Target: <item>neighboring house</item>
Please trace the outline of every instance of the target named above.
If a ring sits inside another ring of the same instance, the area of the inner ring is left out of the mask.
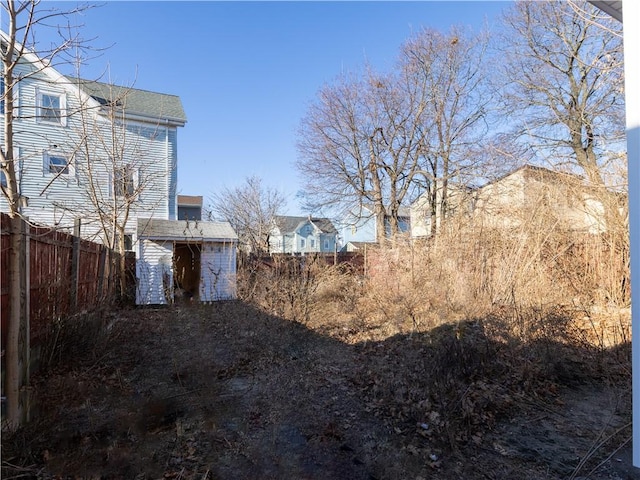
[[[372,246],[378,245],[374,242],[365,242],[353,241],[349,241],[343,245],[340,251],[343,252],[351,252],[349,253],[358,252],[363,253]]]
[[[133,244],[137,238],[137,217],[176,219],[177,155],[177,128],[185,125],[186,117],[179,97],[160,93],[65,77],[54,68],[44,64],[34,53],[26,53],[14,73],[15,78],[21,78],[13,93],[16,110],[14,114],[14,152],[22,208],[21,213],[33,222],[70,230],[78,217],[82,220],[82,237],[104,242],[98,212],[110,208],[124,198],[133,198],[126,228],[127,242]],[[0,200],[0,210],[9,211],[3,196]],[[0,142],[4,142],[4,128],[0,128]],[[113,158],[115,151],[120,157],[117,164]],[[1,39],[5,46],[7,37],[2,32]],[[4,124],[4,116],[0,116],[0,123]]]
[[[186,299],[207,302],[232,299],[236,298],[236,260],[237,236],[228,222],[173,221],[156,219],[138,219],[140,236],[137,272],[138,283],[136,297],[136,303],[140,305],[172,303],[176,300]]]
[[[539,166],[525,165],[479,188],[475,195],[475,206],[473,212],[473,220],[476,224],[491,228],[517,228],[526,223],[530,223],[535,220],[547,222],[548,226],[559,227],[564,229],[589,233],[599,233],[605,230],[604,209],[602,202],[598,198],[595,190],[586,185],[582,177],[572,174],[557,172]]]
[[[235,298],[235,256],[237,237],[229,224],[178,221],[177,182],[177,130],[186,124],[186,115],[178,96],[66,77],[28,51],[14,72],[14,76],[21,79],[12,90],[16,107],[13,124],[18,186],[21,197],[21,214],[33,222],[69,231],[79,219],[82,237],[106,243],[105,232],[112,233],[110,221],[124,226],[125,248],[136,251],[137,304],[167,303],[172,301],[174,290],[202,301]],[[0,211],[8,211],[9,207],[4,197],[0,195]],[[6,34],[0,32],[3,48],[7,43]],[[0,72],[0,85],[4,94],[6,86]],[[0,142],[4,143],[4,128],[0,129]],[[4,126],[4,115],[0,115],[0,123]]]
[[[202,220],[202,214],[203,196],[178,195],[177,199],[178,213],[178,220]]]
[[[279,253],[300,254],[318,252],[335,252],[337,247],[337,231],[331,221],[326,218],[287,216],[275,216],[269,238],[269,247],[270,253]]]
[[[410,212],[411,238],[429,237],[432,233],[433,211],[430,201],[430,195],[426,192],[418,197],[409,208]],[[466,213],[470,214],[473,209],[475,192],[473,188],[468,187],[453,182],[449,182],[447,200],[446,217],[452,216],[458,213]],[[442,188],[437,193],[437,201],[435,209],[435,216],[436,228],[440,227],[442,207]]]
[[[368,206],[363,206],[357,211],[353,211],[346,216],[340,223],[342,244],[345,246],[350,242],[356,242],[375,243],[377,240],[377,224],[373,208]],[[400,207],[398,218],[398,225],[399,233],[406,233],[410,231],[411,222],[409,209],[405,207]],[[387,214],[385,217],[385,238],[391,237],[390,218]]]

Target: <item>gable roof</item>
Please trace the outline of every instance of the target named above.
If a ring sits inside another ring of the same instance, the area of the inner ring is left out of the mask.
[[[541,180],[560,181],[565,182],[580,183],[584,183],[584,178],[578,174],[556,171],[548,168],[530,164],[526,164],[498,177],[477,188],[477,190],[481,190],[490,185],[500,182],[505,179],[522,171],[526,178],[533,178]]]
[[[184,126],[187,120],[181,101],[178,96],[119,86],[115,86],[107,83],[76,78],[63,75],[48,63],[43,60],[34,52],[24,47],[16,41],[15,46],[16,50],[23,50],[22,59],[26,62],[33,64],[37,70],[50,81],[62,86],[68,91],[74,93],[84,100],[89,100],[89,107],[98,107],[108,105],[110,99],[126,98],[124,111],[131,120],[137,119],[144,121],[169,122],[177,126]],[[0,41],[5,46],[11,39],[6,32],[0,29]]]
[[[117,107],[122,107],[127,115],[149,120],[167,121],[182,126],[186,123],[187,119],[181,101],[178,96],[110,84],[102,82],[71,77],[66,77],[70,84],[77,86],[102,106],[106,106],[115,100]]]
[[[310,222],[324,233],[338,233],[332,222],[327,218],[312,217],[310,216],[306,217],[294,216],[275,216],[274,221],[279,230],[283,233],[293,233],[304,223]]]
[[[237,241],[238,238],[234,230],[228,222],[209,222],[178,220],[150,219],[138,218],[138,234],[140,238],[174,241],[180,240],[187,241]]]

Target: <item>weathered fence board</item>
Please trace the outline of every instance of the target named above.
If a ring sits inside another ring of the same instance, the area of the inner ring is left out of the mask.
[[[36,345],[54,322],[67,316],[94,308],[114,298],[117,272],[110,264],[117,254],[103,245],[77,238],[72,235],[47,227],[29,225],[27,229],[29,240],[29,253],[27,261],[29,275],[30,317],[30,330],[31,344]],[[10,218],[5,214],[0,214],[0,313],[2,328],[2,347],[4,351],[10,309],[9,288],[9,271],[8,267],[11,244]],[[74,269],[74,256],[77,263]]]

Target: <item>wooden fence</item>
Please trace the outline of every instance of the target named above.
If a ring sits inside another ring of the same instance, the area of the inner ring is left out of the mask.
[[[117,253],[100,244],[94,243],[51,228],[30,225],[25,223],[23,231],[28,239],[27,246],[26,265],[29,305],[30,344],[36,347],[54,321],[71,315],[92,309],[114,299],[117,291],[117,273],[114,267]],[[11,219],[3,212],[0,216],[0,311],[2,331],[2,348],[4,352],[11,305],[9,294],[9,262],[12,232]]]
[[[315,263],[328,266],[339,266],[352,272],[361,275],[365,273],[366,254],[358,252],[345,252],[327,253],[311,252],[304,255],[299,254],[295,255],[287,253],[279,253],[270,255],[254,256],[238,255],[239,269],[251,263],[258,264],[271,268],[271,267],[287,265],[299,268],[308,263]]]

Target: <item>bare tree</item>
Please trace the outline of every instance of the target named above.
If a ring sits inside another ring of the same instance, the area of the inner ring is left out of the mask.
[[[419,187],[429,193],[434,229],[436,212],[447,213],[448,181],[474,164],[473,148],[485,132],[483,121],[491,97],[484,89],[483,57],[487,42],[483,35],[465,38],[462,31],[455,29],[448,36],[433,30],[423,30],[402,47],[397,73],[382,75],[368,69],[362,78],[341,77],[333,84],[324,87],[302,121],[299,135],[297,167],[305,181],[305,190],[311,207],[333,207],[343,214],[368,206],[372,206],[376,218],[378,242],[384,240],[387,217],[392,235],[398,231],[398,213],[401,205],[409,203]]]
[[[298,143],[299,157],[296,165],[305,180],[305,190],[309,208],[315,210],[321,207],[335,210],[338,215],[359,214],[364,206],[373,211],[376,219],[377,242],[385,239],[385,219],[390,218],[391,234],[398,233],[398,210],[411,188],[414,174],[418,167],[420,140],[423,135],[416,120],[420,116],[422,105],[413,103],[403,94],[398,76],[392,75],[379,75],[369,69],[363,79],[340,78],[335,84],[326,86],[319,92],[317,101],[311,106],[301,124]]]
[[[517,128],[511,130],[516,139],[526,143],[538,157],[543,157],[553,166],[583,173],[593,187],[599,190],[606,209],[609,228],[621,227],[626,231],[626,220],[621,213],[620,192],[626,180],[619,175],[624,164],[624,106],[621,23],[603,17],[596,8],[583,1],[555,2],[517,2],[505,17],[507,29],[501,40],[503,64],[502,74],[509,82],[504,91],[505,118]]]
[[[401,49],[401,69],[407,80],[403,83],[410,87],[412,102],[420,104],[422,132],[420,158],[421,175],[424,179],[423,187],[429,200],[431,233],[434,234],[451,210],[449,203],[450,193],[464,187],[479,172],[474,168],[484,161],[480,146],[488,130],[487,119],[493,98],[487,83],[486,52],[489,38],[486,33],[472,34],[454,26],[448,34],[430,29],[423,30],[408,40]],[[460,185],[452,189],[450,184],[454,180]]]
[[[18,179],[18,159],[15,154],[15,122],[20,120],[14,98],[21,82],[40,73],[50,65],[65,60],[65,52],[82,50],[85,45],[78,36],[65,36],[65,32],[76,31],[67,21],[71,14],[85,10],[90,6],[80,6],[61,11],[35,0],[16,1],[4,0],[1,7],[0,59],[2,63],[1,90],[2,119],[3,123],[0,154],[0,190],[7,204],[13,226],[12,245],[8,268],[10,272],[10,313],[6,344],[5,367],[6,371],[7,421],[10,428],[14,428],[22,422],[28,412],[21,410],[20,387],[28,385],[29,370],[28,365],[29,336],[28,321],[28,306],[25,293],[26,285],[26,241],[21,228],[21,209],[23,204]],[[53,47],[36,52],[39,58],[38,62],[31,62],[31,70],[27,71],[18,68],[33,52],[36,30],[47,27],[55,29],[61,37]]]
[[[279,190],[264,186],[261,178],[254,176],[246,177],[244,184],[234,188],[226,188],[211,195],[210,215],[230,223],[238,235],[240,244],[247,252],[259,254],[269,251],[269,235],[274,217],[283,209],[286,203],[286,197]]]
[[[154,216],[154,212],[163,197],[154,198],[153,192],[166,190],[166,168],[158,168],[157,164],[167,160],[164,140],[168,134],[167,126],[159,123],[131,124],[128,120],[128,103],[133,100],[135,93],[133,88],[75,78],[70,80],[78,87],[78,91],[90,93],[77,100],[82,105],[77,112],[78,121],[70,132],[68,142],[73,151],[75,174],[82,189],[79,200],[72,198],[56,201],[54,205],[64,211],[69,211],[81,216],[89,224],[85,226],[85,236],[93,232],[104,245],[117,252],[120,294],[125,294],[126,283],[125,252],[133,246],[128,244],[137,226],[130,223],[139,216]],[[161,142],[161,153],[153,147]]]

